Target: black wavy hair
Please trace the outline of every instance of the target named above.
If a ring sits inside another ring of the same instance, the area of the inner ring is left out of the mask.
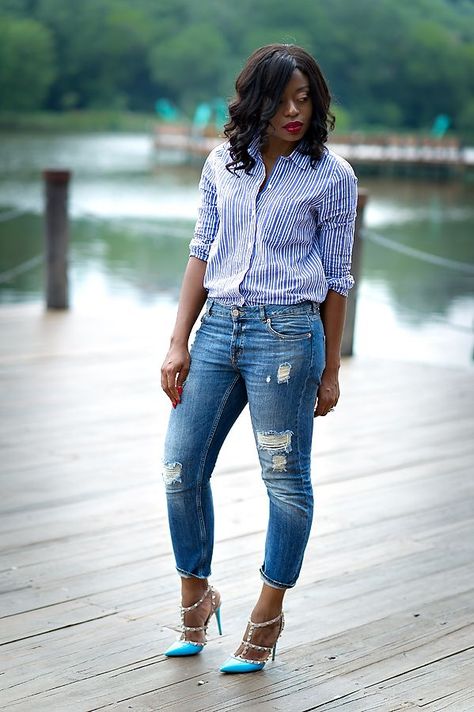
[[[248,152],[248,146],[257,133],[259,137],[261,150],[265,145],[267,140],[266,133],[271,120],[278,110],[280,98],[295,69],[299,70],[308,77],[313,110],[310,125],[304,137],[298,145],[298,150],[310,156],[312,167],[321,158],[328,135],[328,131],[334,129],[335,117],[329,110],[331,98],[327,84],[315,59],[304,49],[296,45],[278,44],[271,44],[259,48],[252,53],[236,80],[236,96],[229,104],[229,121],[224,128],[224,134],[229,139],[232,161],[226,165],[228,170],[235,173],[239,170],[249,173],[256,161]]]

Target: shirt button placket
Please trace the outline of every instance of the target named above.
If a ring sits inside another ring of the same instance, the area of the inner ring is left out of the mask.
[[[248,242],[249,246],[253,246],[254,241],[256,232],[256,207],[254,206],[252,210],[252,232],[251,237],[250,237]]]

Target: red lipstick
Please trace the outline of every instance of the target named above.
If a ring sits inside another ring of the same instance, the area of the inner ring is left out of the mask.
[[[290,133],[298,133],[301,129],[303,127],[303,123],[298,121],[294,121],[296,122],[290,122],[282,127]]]

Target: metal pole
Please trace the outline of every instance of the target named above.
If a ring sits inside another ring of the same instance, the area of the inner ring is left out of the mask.
[[[351,272],[355,281],[354,287],[350,290],[348,298],[345,324],[343,334],[341,349],[342,356],[353,356],[353,346],[355,319],[357,302],[357,294],[359,279],[361,271],[362,245],[362,239],[360,233],[363,223],[364,210],[368,199],[368,191],[365,189],[359,189],[358,195],[357,212],[354,240],[352,255],[352,265]]]
[[[68,265],[68,248],[69,236],[68,213],[68,188],[71,172],[67,170],[44,170],[43,175],[45,187],[45,256],[46,278],[46,303],[48,309],[67,309],[69,305],[67,265]]]

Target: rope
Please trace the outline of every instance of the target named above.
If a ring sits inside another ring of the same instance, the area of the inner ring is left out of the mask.
[[[363,238],[392,250],[438,266],[446,267],[452,269],[468,274],[474,274],[474,265],[464,262],[453,260],[422,251],[397,242],[374,232],[363,229],[361,232]]]
[[[12,209],[12,210],[0,213],[0,222],[5,222],[9,220],[12,220],[23,215],[27,213],[27,211],[26,210],[18,209]]]
[[[141,224],[149,225],[149,231],[152,231],[154,237],[174,237],[182,239],[191,239],[194,222],[191,220],[188,225],[178,226],[174,225],[171,220],[162,223],[158,222],[153,218],[122,218],[118,217],[114,218],[101,217],[84,211],[75,219],[82,220],[93,221],[110,225],[120,224],[128,219]],[[142,228],[140,230],[142,234],[147,234]]]
[[[15,267],[0,274],[0,284],[8,282],[18,275],[28,271],[35,267],[43,261],[43,255],[39,254],[20,264]]]

